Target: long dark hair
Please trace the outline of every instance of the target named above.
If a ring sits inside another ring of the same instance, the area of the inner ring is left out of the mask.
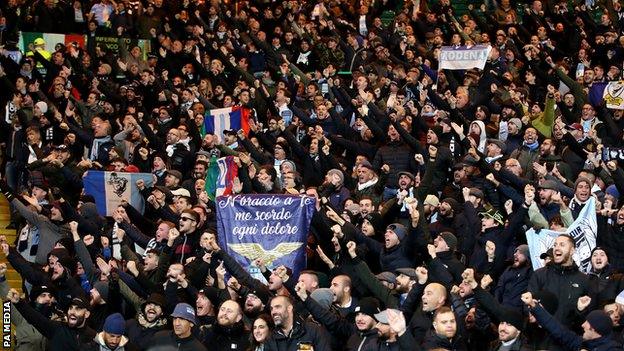
[[[261,319],[265,321],[269,329],[269,338],[274,328],[274,324],[271,316],[265,313],[263,313],[258,316],[253,322],[251,328],[251,332],[249,337],[250,339],[250,346],[249,351],[255,351],[257,347],[261,346],[262,344],[256,341],[253,332],[253,324],[254,326],[256,320]]]

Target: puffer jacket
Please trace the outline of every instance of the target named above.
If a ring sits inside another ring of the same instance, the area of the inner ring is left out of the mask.
[[[391,168],[385,185],[390,188],[397,189],[398,187],[398,173],[404,171],[408,171],[416,170],[415,161],[412,156],[412,152],[408,145],[407,145],[402,141],[389,142],[386,146],[382,146],[377,152],[373,161],[373,165],[374,169],[380,169],[385,163]]]

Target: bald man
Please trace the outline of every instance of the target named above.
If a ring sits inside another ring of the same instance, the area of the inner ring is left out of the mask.
[[[330,289],[333,295],[333,303],[339,311],[342,317],[352,320],[355,316],[355,308],[358,304],[357,300],[352,295],[352,282],[350,277],[346,275],[338,275],[332,279]]]
[[[243,351],[248,349],[249,345],[250,333],[245,327],[243,320],[243,314],[241,306],[235,300],[226,300],[221,305],[218,310],[216,325],[212,325],[211,332],[203,333],[205,336],[203,341],[205,345],[211,345],[212,349],[217,350],[238,350]]]
[[[298,350],[298,345],[309,344],[316,351],[330,351],[331,347],[329,342],[330,337],[325,328],[310,321],[305,321],[294,313],[293,301],[289,297],[283,296],[275,296],[270,303],[270,313],[275,325],[271,338],[267,341],[266,350]]]
[[[446,305],[447,291],[445,287],[438,283],[430,283],[426,285],[422,284],[416,283],[411,290],[405,302],[400,309],[403,311],[416,311],[412,317],[408,327],[412,332],[417,343],[422,344],[428,331],[432,328],[433,314],[439,309]],[[421,304],[416,309],[419,299]]]

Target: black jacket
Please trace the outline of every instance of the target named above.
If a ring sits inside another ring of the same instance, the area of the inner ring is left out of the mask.
[[[297,351],[299,343],[309,343],[313,345],[315,351],[330,351],[331,347],[329,342],[330,338],[325,330],[320,326],[308,321],[305,322],[296,316],[293,327],[289,335],[284,335],[280,330],[275,330],[265,346],[265,351]]]
[[[225,327],[221,326],[217,323],[213,324],[212,328],[208,333],[205,343],[206,345],[210,345],[210,349],[218,351],[237,350],[243,351],[248,349],[249,345],[249,331],[245,327],[242,320],[233,325],[232,327]]]
[[[584,273],[580,272],[576,264],[566,267],[556,264],[550,264],[534,272],[529,282],[528,291],[534,293],[544,290],[546,290],[556,295],[559,303],[556,311],[554,317],[565,326],[572,327],[577,319],[575,315],[577,301],[580,296],[591,295],[589,278]]]
[[[42,335],[48,339],[48,349],[51,351],[79,351],[85,349],[87,345],[94,339],[96,332],[89,327],[77,328],[70,328],[67,324],[52,321],[45,316],[38,312],[31,306],[23,300],[14,305],[25,319],[39,331]]]
[[[178,338],[173,331],[169,330],[164,330],[155,334],[149,347],[164,346],[170,346],[174,347],[178,351],[207,351],[203,344],[192,335],[190,337],[182,339]]]

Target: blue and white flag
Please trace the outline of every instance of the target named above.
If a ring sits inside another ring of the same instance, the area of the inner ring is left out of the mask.
[[[270,270],[282,265],[293,269],[293,276],[298,277],[299,272],[306,267],[306,248],[308,232],[311,220],[315,210],[315,199],[307,196],[275,195],[237,195],[218,197],[216,202],[217,208],[217,225],[219,245],[255,278],[264,281],[263,277],[259,270],[253,263],[259,257]]]
[[[460,47],[445,46],[441,47],[439,62],[439,70],[445,69],[452,70],[465,70],[475,68],[483,69],[484,68],[492,48],[491,46],[478,45],[469,47],[464,46]]]
[[[553,247],[555,239],[562,234],[566,234],[570,236],[574,239],[576,248],[573,258],[581,271],[587,273],[591,267],[591,251],[596,247],[597,223],[595,205],[595,198],[591,197],[587,202],[576,219],[565,232],[560,232],[543,229],[538,233],[533,229],[527,230],[526,235],[527,241],[534,270],[543,267],[542,261],[540,255]]]
[[[142,213],[144,209],[144,201],[136,184],[137,181],[141,179],[145,182],[146,187],[151,187],[153,184],[153,175],[149,173],[108,172],[100,171],[88,171],[83,179],[85,193],[91,195],[95,198],[96,206],[100,215],[107,216],[112,215],[124,199],[136,209]]]

